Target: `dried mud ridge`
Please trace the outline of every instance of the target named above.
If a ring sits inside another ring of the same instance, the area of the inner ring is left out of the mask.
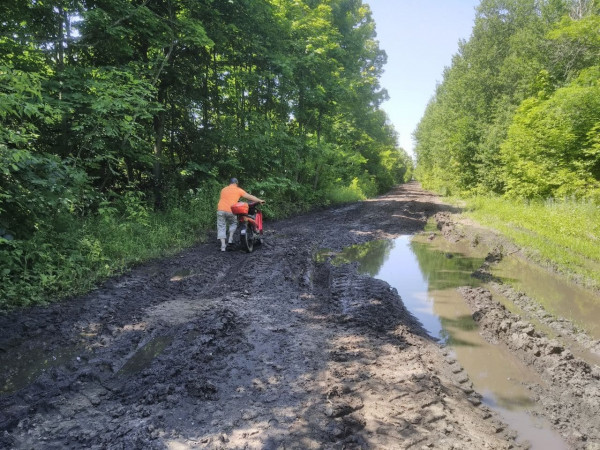
[[[383,448],[496,449],[519,448],[513,433],[482,402],[462,368],[431,338],[405,309],[397,293],[385,283],[357,273],[355,265],[336,267],[327,262],[317,263],[314,257],[318,249],[340,250],[349,245],[421,231],[430,216],[451,209],[413,183],[371,201],[326,210],[266,225],[269,231],[266,244],[254,253],[219,252],[216,245],[200,245],[174,257],[140,266],[127,275],[109,281],[91,294],[57,304],[0,315],[0,448],[80,448],[105,449],[224,448],[288,449],[293,448]],[[585,439],[571,441],[576,448],[589,444],[594,430],[585,429]]]
[[[533,321],[546,325],[557,335],[553,338],[549,337],[530,320],[510,312],[501,304],[494,299],[491,291],[484,288],[460,287],[459,291],[470,307],[483,337],[490,342],[507,346],[511,352],[540,375],[541,383],[528,386],[542,407],[542,413],[573,448],[600,449],[600,368],[576,357],[561,337],[568,336],[593,354],[600,355],[600,342],[592,338],[565,319],[552,316],[537,302],[494,277],[490,272],[490,266],[503,257],[501,249],[511,245],[497,236],[488,236],[498,247],[488,254],[483,265],[472,275],[487,282],[492,290],[503,295],[525,312]],[[450,214],[442,212],[435,215],[438,228],[444,237],[454,242],[474,239],[468,227],[458,227]]]

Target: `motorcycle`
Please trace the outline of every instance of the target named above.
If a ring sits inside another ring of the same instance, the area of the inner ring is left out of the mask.
[[[261,245],[264,241],[263,234],[263,215],[260,209],[261,202],[253,202],[249,203],[243,202],[239,202],[231,207],[233,214],[237,215],[238,227],[236,231],[236,240],[242,249],[248,253],[253,251],[255,246]]]

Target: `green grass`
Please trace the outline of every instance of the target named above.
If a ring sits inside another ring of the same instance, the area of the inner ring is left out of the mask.
[[[208,209],[204,210],[175,208],[163,213],[151,213],[149,219],[143,223],[135,222],[112,222],[108,224],[93,218],[88,224],[88,234],[100,242],[105,260],[110,262],[111,267],[118,271],[137,263],[155,258],[173,254],[204,239],[207,229],[211,229],[215,221],[214,204]]]
[[[40,304],[89,291],[101,281],[111,276],[119,274],[141,262],[174,254],[181,250],[205,239],[206,231],[214,228],[215,219],[214,204],[214,193],[205,197],[197,195],[163,212],[155,212],[138,204],[119,212],[116,208],[107,209],[101,214],[82,219],[73,219],[63,223],[59,232],[56,227],[40,230],[29,240],[0,242],[0,272],[3,276],[3,282],[0,286],[0,310]]]
[[[365,200],[367,197],[359,185],[359,181],[356,177],[350,184],[349,186],[337,186],[329,189],[326,194],[326,198],[333,204],[350,203]]]
[[[466,200],[466,215],[471,217],[483,225],[496,229],[528,252],[529,256],[541,263],[549,264],[570,277],[582,279],[591,287],[600,288],[600,207],[590,202],[569,200],[563,201],[534,201],[529,202],[493,197],[474,197]]]

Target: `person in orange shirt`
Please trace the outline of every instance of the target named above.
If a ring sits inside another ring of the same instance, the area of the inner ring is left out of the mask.
[[[246,192],[238,186],[238,180],[232,177],[229,185],[221,190],[220,197],[217,208],[217,239],[221,241],[221,252],[226,250],[227,227],[229,230],[229,244],[233,243],[233,234],[235,233],[237,226],[236,216],[232,213],[231,208],[234,204],[238,202],[242,197],[253,202],[257,202],[264,203],[264,201]]]

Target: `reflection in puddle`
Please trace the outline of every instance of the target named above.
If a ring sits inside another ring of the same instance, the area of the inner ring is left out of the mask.
[[[0,380],[2,380],[0,387],[0,394],[11,393],[23,388],[32,383],[42,373],[48,369],[62,365],[74,358],[78,350],[74,348],[66,348],[59,350],[37,349],[33,349],[17,353],[17,356],[11,355],[10,360],[6,361],[0,357]]]
[[[167,346],[171,344],[174,338],[170,336],[160,336],[154,338],[141,348],[135,352],[135,353],[123,366],[118,373],[123,374],[135,374],[150,366],[153,360],[165,350]]]
[[[388,259],[390,251],[394,248],[394,241],[378,240],[380,241],[371,241],[361,245],[356,245],[348,247],[334,257],[332,264],[337,265],[346,264],[352,262],[358,262],[360,272],[372,276],[376,276],[387,259]]]
[[[457,318],[444,318],[434,311],[434,302],[429,290],[438,291],[455,288],[466,285],[476,286],[479,281],[471,276],[472,272],[481,266],[484,258],[468,258],[459,253],[445,252],[432,252],[427,244],[411,241],[409,236],[404,236],[392,241],[371,241],[364,244],[348,247],[334,257],[332,261],[333,265],[354,262],[359,262],[359,272],[384,280],[398,291],[406,306],[421,322],[431,335],[445,342],[450,338],[441,323],[446,319],[452,320]],[[477,326],[472,319],[470,311],[466,310],[467,319],[463,319],[463,326]]]
[[[173,275],[170,279],[171,282],[181,281],[185,279],[190,277],[193,273],[191,269],[183,269],[173,274]]]
[[[480,336],[477,325],[471,316],[470,309],[455,289],[440,291],[429,291],[433,299],[435,312],[442,318],[443,328],[447,338],[447,343],[462,366],[466,371],[479,392],[490,392],[490,398],[505,409],[512,410],[530,406],[534,403],[522,383],[539,382],[538,377],[517,360],[513,358],[504,346],[490,344]]]
[[[484,402],[498,412],[509,425],[519,433],[520,439],[528,440],[534,449],[563,449],[567,448],[558,434],[553,431],[548,423],[532,416],[531,411],[536,406],[525,386],[528,383],[540,383],[538,376],[510,354],[509,350],[503,346],[490,344],[479,335],[477,324],[472,318],[471,311],[455,288],[462,286],[478,286],[482,283],[471,275],[484,262],[484,255],[479,255],[471,249],[463,252],[456,246],[436,250],[430,243],[404,236],[392,241],[374,241],[361,245],[349,247],[333,257],[332,264],[359,262],[359,272],[384,280],[398,291],[405,305],[420,321],[430,334],[446,344],[468,374],[476,390],[484,395]],[[321,261],[333,255],[332,251],[323,251],[320,255]]]

